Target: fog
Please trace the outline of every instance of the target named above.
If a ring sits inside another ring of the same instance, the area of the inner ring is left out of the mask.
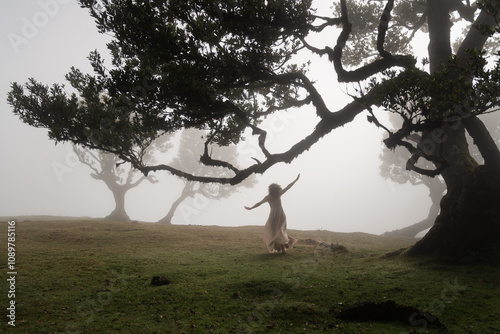
[[[91,71],[87,58],[90,51],[98,49],[106,56],[106,43],[110,37],[98,34],[92,18],[73,1],[47,0],[26,3],[13,0],[0,2],[2,40],[0,98],[1,173],[0,216],[13,217],[23,215],[56,215],[82,217],[106,217],[114,208],[113,195],[102,182],[91,178],[89,168],[77,160],[69,143],[56,145],[48,139],[46,130],[34,128],[24,124],[13,114],[5,99],[11,82],[24,83],[30,76],[45,84],[61,83],[72,65],[87,72]],[[219,225],[223,226],[264,225],[269,211],[265,205],[249,212],[243,205],[252,205],[266,196],[268,184],[275,182],[285,186],[300,173],[302,177],[283,198],[283,206],[288,218],[288,228],[307,230],[323,229],[341,232],[358,231],[377,234],[411,225],[426,217],[430,206],[427,187],[423,186],[398,185],[379,176],[382,131],[366,121],[366,112],[345,127],[335,130],[291,163],[275,165],[263,175],[257,175],[258,184],[252,189],[242,188],[228,199],[213,201],[200,196],[185,201],[179,208],[173,220],[173,224]],[[154,222],[163,217],[182,190],[182,181],[166,173],[156,173],[158,184],[144,183],[127,193],[126,206],[128,215],[134,220]],[[281,152],[309,133],[316,123],[313,109],[273,115],[262,125],[269,132],[269,151]],[[331,110],[336,110],[350,100],[345,93],[350,87],[335,83],[333,69],[319,59],[314,58],[310,73],[316,73],[320,90],[327,97]],[[249,166],[258,155],[253,137],[239,145],[240,165]],[[329,76],[321,77],[325,71]]]

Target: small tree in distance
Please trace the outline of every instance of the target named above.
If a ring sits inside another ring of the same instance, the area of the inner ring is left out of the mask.
[[[115,203],[115,208],[105,219],[111,221],[129,221],[130,219],[125,208],[125,196],[128,191],[139,186],[144,180],[153,183],[158,183],[154,175],[145,176],[136,169],[126,163],[113,153],[109,153],[99,150],[93,150],[75,145],[73,145],[73,150],[80,161],[92,170],[91,177],[99,181],[103,181],[113,195]],[[151,162],[155,160],[153,154],[159,152],[164,152],[171,147],[170,140],[171,136],[165,135],[156,140],[154,144],[155,150],[151,150],[145,155],[145,159]]]
[[[182,131],[179,145],[178,154],[170,164],[176,168],[180,168],[188,172],[199,175],[205,175],[215,177],[223,177],[226,171],[207,166],[198,161],[199,157],[203,154],[203,144],[207,135],[206,131],[195,129],[187,129]],[[183,179],[184,186],[180,195],[172,204],[166,216],[159,220],[158,223],[163,224],[171,224],[176,210],[183,201],[198,194],[208,199],[212,199],[217,200],[225,198],[238,191],[241,186],[248,188],[253,187],[255,183],[255,177],[251,176],[241,183],[235,186],[223,185],[216,183],[202,183]],[[238,157],[238,153],[235,146],[231,146],[223,147],[217,146],[212,148],[211,157],[216,159],[228,161],[236,161]]]
[[[130,219],[125,209],[125,195],[131,189],[136,187],[146,180],[153,183],[156,181],[153,175],[146,177],[142,175],[132,168],[126,168],[122,165],[118,165],[122,161],[114,154],[101,151],[93,151],[83,148],[77,147],[76,145],[72,147],[80,161],[89,167],[93,172],[89,175],[96,180],[103,181],[112,193],[115,201],[115,208],[109,215],[104,218],[105,220],[116,221],[129,221]]]

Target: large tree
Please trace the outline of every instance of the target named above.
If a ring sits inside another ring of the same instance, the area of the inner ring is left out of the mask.
[[[89,10],[101,32],[115,37],[108,46],[112,58],[109,66],[96,51],[89,56],[95,73],[86,75],[73,68],[67,77],[79,95],[68,96],[60,85],[47,87],[33,80],[24,85],[14,84],[8,99],[16,113],[27,124],[49,128],[49,136],[56,141],[68,141],[113,152],[145,173],[162,170],[196,181],[237,184],[254,173],[262,173],[279,162],[289,163],[328,133],[351,122],[358,115],[367,110],[369,121],[383,127],[377,117],[380,107],[403,117],[402,127],[396,131],[387,130],[386,145],[391,148],[402,146],[412,153],[406,168],[431,176],[442,175],[448,192],[441,202],[441,212],[430,232],[410,250],[409,254],[433,254],[441,256],[462,256],[468,251],[498,240],[500,215],[500,153],[478,115],[497,107],[500,76],[498,58],[487,59],[482,50],[498,31],[499,1],[483,0],[473,3],[457,0],[402,1],[341,1],[329,12],[315,12],[311,0],[232,0],[208,1],[80,0],[81,5]],[[149,166],[142,161],[141,152],[132,149],[137,142],[145,144],[161,132],[168,132],[187,127],[209,129],[201,160],[205,164],[228,170],[233,174],[226,177],[194,175],[165,164]],[[265,131],[259,126],[263,119],[274,112],[311,106],[319,121],[310,134],[283,152],[270,152]],[[351,102],[337,110],[332,110],[318,90],[314,78],[307,71],[308,62],[298,62],[307,53],[327,57],[333,77],[357,88]],[[210,154],[211,144],[232,145],[241,141],[247,128],[257,137],[261,153],[252,164],[240,170],[233,162],[214,159]],[[411,50],[411,39],[423,32],[429,37],[426,61],[420,66]],[[470,156],[464,132],[472,136],[485,162],[480,166]],[[460,24],[467,26],[456,52],[452,52],[452,29]],[[427,171],[417,163],[424,158],[436,167]],[[406,139],[416,133],[422,136],[421,142],[416,146]],[[322,45],[315,44],[310,36],[319,34],[324,37]],[[96,104],[105,95],[106,107]]]

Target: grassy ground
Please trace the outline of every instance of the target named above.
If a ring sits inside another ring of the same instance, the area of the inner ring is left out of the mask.
[[[284,255],[267,253],[261,240],[262,227],[229,228],[198,226],[170,226],[134,223],[116,223],[93,221],[49,222],[16,222],[16,328],[10,327],[4,314],[2,328],[15,333],[314,333],[440,333],[444,331],[426,327],[425,322],[416,322],[414,327],[402,322],[343,321],[335,317],[338,312],[362,301],[384,302],[388,300],[425,310],[438,317],[450,333],[500,333],[500,269],[493,265],[447,265],[406,258],[383,258],[384,253],[412,244],[412,240],[386,238],[359,233],[343,234],[324,231],[288,231],[301,240],[295,248]],[[0,225],[0,252],[4,255],[4,276],[7,271],[7,222]],[[341,243],[349,252],[333,251],[317,243]],[[151,286],[153,276],[165,276],[172,283],[162,286]],[[2,293],[2,308],[7,315],[7,293]],[[2,278],[2,291],[9,291],[8,281]]]

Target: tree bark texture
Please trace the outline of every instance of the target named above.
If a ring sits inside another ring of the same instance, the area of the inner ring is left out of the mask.
[[[427,140],[426,145],[427,153],[436,155],[445,161],[448,166],[442,173],[448,191],[441,201],[441,211],[430,231],[408,251],[408,255],[423,256],[436,256],[442,259],[459,260],[476,251],[481,251],[497,242],[500,234],[500,170],[494,167],[495,163],[479,166],[470,154],[465,134],[465,127],[462,120],[451,123],[445,123],[440,129],[444,134],[439,142],[433,141],[424,133],[423,140]],[[487,161],[496,161],[495,150],[490,150],[488,154],[493,156],[483,158]],[[482,131],[481,136],[491,136],[486,130],[477,128]]]
[[[434,225],[428,233],[408,251],[408,255],[416,255],[437,256],[444,259],[457,260],[462,259],[473,252],[486,250],[498,241],[500,233],[500,178],[497,172],[489,170],[484,166],[479,166],[459,180],[452,191],[448,192],[441,201],[441,211]]]

